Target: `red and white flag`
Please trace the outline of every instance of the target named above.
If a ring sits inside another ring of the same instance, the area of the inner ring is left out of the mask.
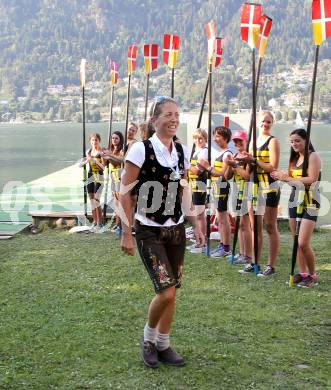
[[[170,34],[166,34],[164,35],[163,48],[163,59],[164,63],[168,65],[171,69],[176,67],[179,51],[180,43],[180,37],[177,35]]]
[[[247,42],[251,49],[258,48],[258,44],[260,31],[260,22],[262,14],[262,7],[260,4],[248,3],[243,3],[241,11],[241,37],[243,41]]]
[[[215,39],[214,54],[214,58],[213,63],[214,61],[214,66],[215,68],[219,66],[221,63],[223,50],[222,47],[222,38],[218,37]]]
[[[135,45],[130,45],[128,48],[128,75],[130,75],[134,72],[136,68],[137,50],[137,46]]]
[[[115,61],[111,61],[110,59],[110,69],[111,83],[112,85],[116,85],[118,81],[118,65]]]
[[[151,72],[157,68],[158,62],[158,45],[156,44],[145,44],[144,47],[144,62],[145,66],[146,74],[150,74]]]
[[[268,40],[272,25],[272,19],[266,15],[262,15],[261,18],[260,23],[261,27],[260,30],[258,48],[259,46],[259,57],[262,58],[264,57]]]
[[[312,13],[313,35],[315,45],[319,45],[325,40],[331,36],[331,0],[312,0]]]
[[[85,87],[86,77],[86,59],[82,59],[81,61],[80,68],[80,77],[81,87],[83,88]]]
[[[208,59],[211,63],[212,62],[214,54],[215,46],[216,35],[216,31],[215,24],[213,20],[212,20],[207,24],[205,26],[205,31],[207,35],[208,43]]]

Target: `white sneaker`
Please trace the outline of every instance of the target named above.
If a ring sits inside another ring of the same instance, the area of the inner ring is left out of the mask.
[[[99,225],[95,225],[91,227],[90,232],[93,233],[99,233],[101,228],[101,226]]]
[[[109,229],[107,225],[102,225],[104,226],[100,226],[99,229],[96,230],[95,233],[104,233],[109,231]]]
[[[94,222],[90,227],[89,231],[90,229],[90,232],[94,233],[97,226]]]
[[[215,253],[221,249],[223,249],[223,245],[222,244],[218,244],[217,247],[213,248],[215,249],[210,250],[210,255],[214,254]]]
[[[197,254],[201,253],[205,253],[206,249],[206,248],[205,244],[204,246],[198,246],[196,243],[195,246],[194,246],[190,249],[190,253]]]
[[[231,255],[232,253],[232,251],[231,250],[227,251],[224,250],[224,247],[219,248],[217,251],[216,251],[211,254],[211,257],[216,258],[226,257]]]

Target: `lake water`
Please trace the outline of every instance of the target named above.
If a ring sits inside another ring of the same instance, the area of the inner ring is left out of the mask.
[[[28,182],[73,164],[82,156],[82,124],[72,123],[50,124],[0,124],[0,192],[2,192],[4,184],[10,180]],[[322,180],[331,182],[331,125],[314,125],[312,131],[312,143],[322,158]],[[296,126],[287,124],[276,124],[272,132],[280,140],[281,148],[281,168],[287,169],[290,147],[288,138],[289,132]],[[108,129],[108,123],[99,123],[95,124],[86,124],[87,139],[89,134],[93,132],[100,133],[104,145],[106,144]],[[182,126],[178,136],[186,142],[186,135],[185,126]],[[123,129],[123,124],[114,123],[113,131]],[[325,195],[331,202],[331,189],[325,188]],[[330,212],[327,217],[322,217],[323,223],[331,223]]]

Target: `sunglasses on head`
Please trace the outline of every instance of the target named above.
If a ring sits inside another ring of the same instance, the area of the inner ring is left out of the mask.
[[[154,99],[152,114],[153,117],[155,113],[156,106],[161,104],[166,101],[173,102],[177,104],[175,100],[173,98],[166,96],[156,96]]]

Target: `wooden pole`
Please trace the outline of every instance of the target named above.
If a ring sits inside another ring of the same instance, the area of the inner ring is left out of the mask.
[[[197,129],[200,128],[203,114],[204,109],[207,95],[209,84],[209,76],[208,76],[204,93],[203,100],[200,110],[199,116],[197,124]],[[191,154],[191,160],[195,152],[196,146],[194,142],[193,144]]]
[[[108,192],[110,173],[110,163],[108,160],[107,165],[106,180],[105,187],[104,200],[103,211],[103,215],[104,225],[106,222],[106,216],[108,205]],[[111,145],[112,128],[113,112],[114,89],[113,85],[111,89],[110,108],[109,120],[108,139],[108,150],[110,149]]]
[[[83,157],[85,160],[86,156],[86,128],[85,107],[85,88],[83,85],[82,90],[82,113],[83,119],[82,117],[83,125],[83,140],[82,144],[83,152]],[[87,173],[86,164],[84,164],[83,169],[83,173],[84,203],[84,214],[87,219]]]
[[[258,165],[254,164],[253,169],[253,196],[252,200],[254,216],[254,240],[253,244],[254,248],[254,270],[255,274],[259,274],[258,255],[258,217],[257,213],[258,193],[258,187],[257,166]],[[256,142],[257,138],[256,125],[256,78],[255,55],[255,49],[252,49],[252,106],[252,125],[253,147],[253,158],[256,159],[257,157],[257,146]]]
[[[208,158],[209,166],[211,163],[211,148],[212,126],[212,62],[210,62],[208,71],[209,95],[208,119]],[[210,212],[211,208],[210,204],[211,196],[211,174],[209,170],[207,178],[207,186],[206,188],[207,192],[207,196],[206,203],[207,201],[206,224],[206,232],[207,236],[206,249],[206,253],[209,258],[210,256],[210,227],[211,229],[210,220]]]
[[[128,77],[128,83],[127,98],[126,115],[125,129],[124,138],[124,147],[126,147],[127,143],[127,132],[129,117],[130,98],[130,94],[131,80],[131,73]]]
[[[171,88],[171,98],[174,98],[174,86],[175,72],[175,68],[172,68],[172,73]]]
[[[149,74],[147,74],[147,78],[146,91],[145,102],[145,106],[144,119],[146,122],[147,118],[147,111],[148,105],[149,89]]]

